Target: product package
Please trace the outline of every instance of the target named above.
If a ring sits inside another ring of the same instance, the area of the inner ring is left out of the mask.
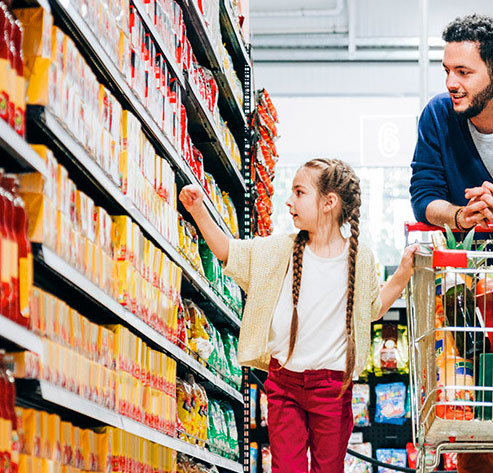
[[[370,424],[369,406],[370,400],[370,389],[369,385],[365,384],[353,384],[352,399],[353,420],[355,426],[364,427],[369,426]]]
[[[378,461],[392,465],[406,467],[406,457],[407,457],[405,449],[377,449],[376,453]],[[378,469],[378,473],[395,473],[395,470],[379,466]]]
[[[376,405],[375,422],[380,423],[388,423],[400,425],[405,424],[407,390],[405,385],[401,381],[396,383],[379,384],[375,387],[376,401]]]
[[[344,459],[345,468],[344,469],[345,473],[373,473],[373,470],[371,464],[353,456],[349,453],[346,453],[345,460]],[[371,443],[357,443],[353,444],[349,444],[348,448],[363,455],[370,457],[372,456],[372,447]]]

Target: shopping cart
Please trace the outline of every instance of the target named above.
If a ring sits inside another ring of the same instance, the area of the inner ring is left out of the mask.
[[[422,245],[415,257],[415,272],[409,284],[407,294],[410,373],[410,389],[414,444],[419,452],[417,472],[423,473],[432,471],[439,463],[441,454],[446,451],[463,452],[480,452],[493,451],[493,401],[493,265],[493,251],[433,250],[431,245]],[[441,229],[421,224],[405,224],[406,242],[412,242],[415,232],[424,232],[420,236],[430,235],[429,231]],[[493,236],[493,225],[487,232],[479,228],[480,233],[476,233],[475,248],[484,240]]]

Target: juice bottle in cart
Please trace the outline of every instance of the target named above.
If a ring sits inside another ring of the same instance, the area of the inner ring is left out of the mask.
[[[33,272],[33,260],[31,246],[28,236],[28,216],[25,208],[23,199],[18,195],[18,181],[15,175],[8,174],[4,176],[3,180],[4,186],[14,197],[14,217],[13,221],[15,234],[18,247],[18,283],[16,289],[17,295],[15,309],[14,320],[18,323],[24,326],[29,326],[29,298],[32,286]]]
[[[479,353],[490,353],[490,344],[489,340],[484,333],[470,330],[461,330],[461,328],[479,328],[483,326],[478,319],[474,296],[471,290],[467,286],[464,280],[460,274],[452,274],[447,271],[442,276],[442,281],[441,288],[443,299],[443,304],[448,326],[455,327],[459,329],[453,332],[458,355],[469,360],[479,361]],[[432,240],[434,248],[438,250],[446,249],[446,242],[442,232],[437,231],[432,233]]]

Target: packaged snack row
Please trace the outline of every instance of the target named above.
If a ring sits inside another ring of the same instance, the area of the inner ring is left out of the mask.
[[[370,426],[372,420],[376,423],[387,423],[399,425],[403,425],[410,416],[410,394],[409,390],[404,383],[400,382],[377,384],[375,387],[375,396],[376,402],[374,420],[370,418],[369,408],[370,404],[370,386],[366,384],[354,384],[352,397],[353,417],[354,425],[358,427],[366,427]]]
[[[241,317],[243,306],[241,291],[238,285],[230,278],[224,275],[222,271],[222,266],[220,262],[211,251],[204,240],[200,238],[199,243],[199,250],[205,275],[217,293],[221,295],[232,309]]]
[[[256,199],[254,204],[255,218],[254,231],[255,235],[266,236],[272,233],[272,197],[274,190],[272,182],[275,174],[275,165],[278,159],[278,154],[276,149],[275,142],[278,138],[278,131],[276,125],[278,121],[277,112],[266,90],[263,89],[256,92],[256,104],[255,111],[253,115],[253,124],[255,131],[256,144],[252,169],[252,179],[254,183],[255,193]]]
[[[22,48],[22,44],[24,39],[24,29],[21,23],[16,19],[15,15],[4,2],[0,2],[0,119],[3,120],[21,136],[24,137],[25,133],[25,112],[26,106],[25,93],[24,60]]]
[[[346,453],[344,464],[344,473],[373,473],[373,468],[371,464],[348,453]],[[363,443],[350,443],[348,448],[356,452],[371,458],[372,456],[372,445],[368,442]]]
[[[195,382],[193,375],[187,374],[184,379],[177,378],[176,387],[178,422],[177,431],[179,438],[193,444],[197,444],[202,448],[206,443],[208,438],[207,435],[208,410],[209,402],[207,394],[203,386]]]
[[[108,472],[117,465],[129,465],[132,471],[145,471],[144,469],[152,468],[157,472],[164,473],[176,471],[176,452],[113,427],[104,427],[93,429],[82,429],[62,420],[58,415],[32,409],[16,407],[15,411],[20,455],[18,455],[18,472],[22,473],[70,471],[71,473],[88,472]],[[62,467],[72,467],[69,471]]]
[[[207,467],[200,463],[197,463],[194,459],[190,458],[180,453],[178,455],[177,469],[176,472],[179,473],[219,473],[219,472],[216,466]]]
[[[239,238],[239,228],[237,212],[233,202],[231,198],[227,192],[221,191],[214,178],[211,174],[205,172],[205,190],[211,199],[213,203],[232,233],[235,238]]]
[[[223,71],[232,87],[234,96],[242,108],[243,106],[244,96],[242,83],[238,77],[236,70],[234,68],[233,61],[224,44],[225,43],[221,43],[218,50],[219,56]]]
[[[199,251],[199,237],[196,229],[194,225],[186,220],[179,214],[178,230],[179,240],[179,244],[178,248],[185,257],[199,273],[203,275],[204,271]]]
[[[214,399],[209,399],[208,422],[208,447],[210,451],[229,458],[233,460],[238,460],[239,455],[238,432],[233,409],[229,403],[225,401],[218,401]]]
[[[37,371],[32,369],[34,356],[16,353],[7,358],[11,364],[15,376],[30,379],[34,376],[86,399],[106,408],[117,412],[123,416],[133,419],[161,432],[174,436],[176,431],[176,400],[175,396],[176,362],[158,352],[146,349],[143,355],[149,358],[134,367],[138,371],[138,377],[120,368],[110,369],[73,349],[47,339],[43,339],[43,362],[38,364]],[[115,343],[118,349],[119,337],[115,337]],[[117,353],[117,360],[122,357]],[[153,376],[154,382],[150,383]]]
[[[103,208],[95,206],[94,201],[76,188],[65,169],[57,163],[51,152],[46,147],[37,146],[48,167],[48,178],[44,179],[38,172],[20,175],[21,192],[29,218],[29,236],[31,241],[45,244],[108,294],[170,340],[176,338],[178,308],[181,302],[180,297],[182,270],[159,249],[146,239],[138,226],[127,216],[110,216]]]
[[[0,274],[0,314],[24,326],[28,326],[30,321],[30,315],[29,300],[33,283],[33,260],[31,246],[28,235],[28,217],[25,204],[19,192],[18,179],[16,175],[4,174],[0,168],[0,249],[1,253]]]
[[[190,300],[184,300],[184,311],[182,316],[179,320],[179,346],[193,356],[201,363],[209,368],[213,373],[217,374],[224,380],[240,390],[242,373],[237,358],[237,339],[233,334],[228,331],[219,332],[207,318],[202,309]]]

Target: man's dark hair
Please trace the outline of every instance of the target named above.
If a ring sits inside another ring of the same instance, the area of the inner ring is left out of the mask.
[[[479,47],[480,58],[485,62],[491,75],[493,76],[493,18],[485,15],[474,14],[457,18],[447,25],[442,34],[442,39],[446,42],[459,42],[468,41],[478,43]]]

